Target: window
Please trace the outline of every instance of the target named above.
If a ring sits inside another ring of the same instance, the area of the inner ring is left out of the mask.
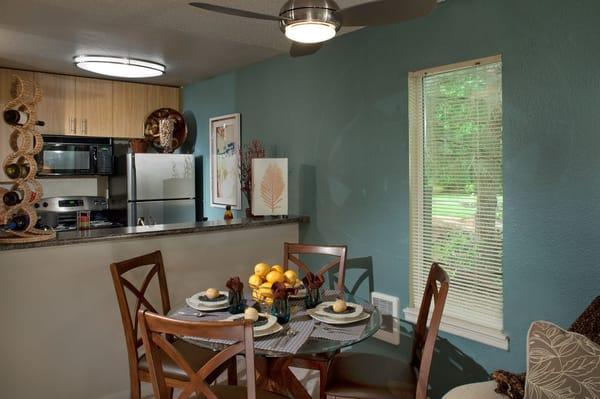
[[[409,74],[410,140],[410,308],[404,310],[407,320],[416,319],[431,262],[439,262],[449,274],[451,283],[441,329],[446,331],[501,348],[508,349],[508,342],[503,332],[503,289],[502,266],[503,234],[502,127],[502,99],[501,60],[498,56]]]

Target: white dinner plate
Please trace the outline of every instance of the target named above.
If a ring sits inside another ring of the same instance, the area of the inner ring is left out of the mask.
[[[347,304],[348,307],[353,307],[355,311],[348,313],[330,313],[325,311],[326,308],[332,306],[336,302],[332,301],[328,301],[322,303],[318,305],[314,308],[316,312],[320,316],[322,316],[333,319],[338,319],[342,320],[355,318],[359,316],[359,315],[363,313],[363,308],[361,305],[349,302]]]
[[[296,294],[291,294],[290,293],[289,298],[294,299],[304,299],[307,295],[307,289],[302,285],[301,287]]]
[[[270,329],[258,331],[254,331],[254,338],[257,338],[266,336],[274,334],[279,332],[284,328],[278,323],[275,324],[269,328]]]
[[[230,308],[228,303],[218,306],[204,306],[197,301],[192,300],[192,298],[186,298],[186,304],[190,307],[197,310],[207,312],[222,310]]]
[[[191,296],[190,298],[186,299],[186,303],[196,309],[201,310],[213,310],[222,309],[229,306],[228,291],[219,291],[220,295],[225,295],[226,298],[222,300],[213,302],[200,300],[199,297],[205,295],[206,291],[201,291]]]
[[[259,313],[259,316],[265,317],[268,319],[266,324],[260,326],[254,327],[253,326],[254,333],[255,331],[255,337],[257,332],[261,332],[267,330],[271,328],[276,324],[277,324],[277,319],[275,316],[265,313]],[[237,314],[231,316],[224,320],[226,321],[230,321],[237,320],[244,317],[244,314]]]
[[[365,320],[371,317],[371,314],[364,312],[357,316],[353,318],[345,318],[339,319],[327,317],[316,311],[316,307],[315,309],[310,309],[306,312],[314,319],[321,322],[328,324],[334,325],[338,325],[351,324],[360,321]]]

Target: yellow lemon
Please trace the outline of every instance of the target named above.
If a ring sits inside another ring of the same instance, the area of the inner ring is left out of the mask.
[[[262,284],[261,284],[258,291],[261,296],[270,297],[272,296],[272,292],[271,288],[272,286],[272,282],[266,282]]]
[[[263,278],[269,273],[270,269],[269,265],[263,262],[261,262],[256,265],[254,269],[254,273],[262,278]]]
[[[273,265],[270,270],[273,271],[277,271],[281,273],[284,273],[284,270],[282,266],[278,265]]]
[[[249,277],[249,285],[256,287],[260,286],[263,282],[263,280],[259,275],[255,274]]]
[[[284,275],[280,272],[275,270],[270,272],[269,272],[266,277],[267,281],[272,282],[270,283],[280,282],[284,282]]]
[[[298,277],[295,271],[293,270],[286,270],[284,274],[285,282],[289,283],[290,285],[294,285],[296,282]]]

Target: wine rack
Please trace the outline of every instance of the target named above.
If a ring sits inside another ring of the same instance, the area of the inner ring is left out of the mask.
[[[3,110],[18,110],[28,115],[27,121],[21,125],[11,125],[12,131],[8,138],[10,147],[12,151],[4,160],[2,166],[5,172],[10,165],[20,165],[25,172],[9,181],[0,181],[0,199],[9,191],[15,191],[21,193],[21,201],[12,205],[7,205],[4,201],[0,201],[0,225],[7,226],[15,216],[21,216],[21,220],[29,218],[27,224],[20,230],[3,229],[0,233],[0,244],[23,243],[43,241],[55,238],[57,234],[51,230],[42,230],[35,227],[37,220],[37,213],[34,206],[43,198],[43,187],[35,178],[37,171],[37,163],[34,156],[42,150],[43,138],[36,125],[37,119],[37,104],[42,100],[42,92],[35,82],[22,79],[16,75],[11,92],[12,99],[5,105]]]

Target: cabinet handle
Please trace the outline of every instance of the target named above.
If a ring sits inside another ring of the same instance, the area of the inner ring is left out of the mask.
[[[85,134],[87,137],[88,133],[88,126],[87,119],[88,118],[84,119],[85,130]]]
[[[76,130],[76,118],[72,117],[69,121],[70,125],[70,129],[71,133],[75,135],[77,133]]]

